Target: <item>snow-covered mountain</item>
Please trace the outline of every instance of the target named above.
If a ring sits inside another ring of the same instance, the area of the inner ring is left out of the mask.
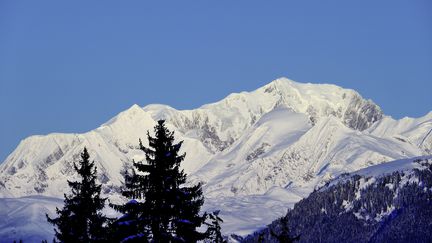
[[[72,165],[85,145],[96,162],[104,193],[109,196],[117,193],[123,179],[122,172],[131,165],[132,160],[143,160],[143,154],[137,148],[139,137],[146,143],[146,131],[152,132],[157,120],[165,118],[168,127],[175,132],[175,138],[184,141],[182,149],[187,153],[183,166],[191,182],[203,181],[207,209],[217,207],[222,209],[222,215],[230,219],[226,223],[241,221],[243,229],[228,228],[225,232],[249,233],[255,228],[270,222],[274,218],[258,217],[244,221],[227,214],[235,204],[239,215],[251,215],[256,208],[250,205],[266,197],[277,214],[283,215],[287,207],[307,195],[316,187],[341,174],[392,160],[430,154],[432,150],[432,112],[421,118],[405,118],[397,121],[383,114],[380,108],[370,100],[363,99],[356,91],[326,84],[303,84],[282,77],[254,91],[231,94],[223,100],[192,110],[180,110],[164,105],[133,106],[94,130],[81,134],[51,134],[43,136],[32,136],[23,140],[16,149],[0,166],[0,197],[17,197],[35,195],[62,197],[67,188],[66,179],[74,179],[75,175]]]

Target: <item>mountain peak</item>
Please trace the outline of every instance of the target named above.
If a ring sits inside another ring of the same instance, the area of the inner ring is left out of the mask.
[[[270,93],[277,90],[284,89],[290,86],[295,85],[302,84],[284,77],[282,77],[277,79],[276,79],[258,89],[259,90],[265,89],[264,90],[265,93]]]
[[[333,84],[325,83],[319,83],[301,82],[295,81],[286,77],[280,77],[263,86],[262,88],[267,87],[287,87],[301,88],[316,89],[320,87],[325,87],[328,89],[343,90],[347,92],[351,92],[355,90],[353,90],[344,88]]]
[[[279,78],[278,78],[270,82],[268,85],[275,85],[275,86],[291,84],[299,84],[301,83],[297,82],[285,77],[281,77]]]
[[[140,116],[140,114],[144,114],[145,112],[139,105],[135,104],[129,108],[121,112],[116,116],[111,119],[107,122],[103,124],[102,124],[100,128],[111,125],[114,123],[118,122],[118,121],[127,119],[128,120],[132,119],[138,116]]]
[[[120,113],[123,114],[131,114],[133,115],[139,112],[142,112],[143,110],[144,109],[137,104],[133,104],[132,106]]]

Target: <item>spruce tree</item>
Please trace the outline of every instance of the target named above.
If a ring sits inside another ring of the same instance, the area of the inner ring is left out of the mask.
[[[77,173],[81,177],[80,181],[68,181],[68,184],[71,189],[71,195],[64,194],[64,206],[61,210],[56,208],[58,218],[51,218],[46,215],[48,221],[56,227],[55,236],[59,242],[103,242],[105,237],[104,226],[108,219],[100,211],[105,205],[106,198],[101,198],[100,194],[101,190],[101,186],[96,183],[97,168],[94,166],[94,162],[89,161],[90,157],[86,148],[84,148],[78,165],[74,162],[74,168]]]
[[[218,243],[224,243],[228,241],[224,240],[221,231],[221,226],[220,226],[223,221],[219,216],[220,210],[218,210],[208,215],[211,220],[211,223],[204,223],[208,226],[207,233],[207,238],[209,241],[207,242]]]
[[[114,206],[114,208],[125,214],[128,219],[127,223],[137,230],[125,240],[136,239],[148,240],[155,242],[195,242],[204,238],[205,234],[201,233],[196,230],[205,220],[205,216],[200,216],[199,211],[204,201],[200,184],[189,187],[185,186],[186,180],[186,174],[180,168],[180,163],[185,159],[185,153],[178,155],[182,142],[174,143],[174,132],[170,132],[166,127],[163,120],[160,120],[154,129],[155,133],[154,138],[147,133],[149,147],[144,147],[140,139],[139,147],[146,155],[146,162],[134,162],[134,169],[132,173],[125,176],[125,188],[122,193],[126,197],[132,199],[142,199],[136,201],[131,205]],[[116,222],[117,225],[122,222]]]

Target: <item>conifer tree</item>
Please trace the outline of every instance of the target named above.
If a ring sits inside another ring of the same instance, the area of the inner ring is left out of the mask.
[[[150,136],[149,131],[147,135],[149,147],[144,147],[140,139],[139,147],[146,155],[146,162],[134,162],[134,169],[131,175],[125,175],[125,188],[122,194],[131,199],[142,199],[133,202],[133,204],[117,206],[113,205],[114,208],[123,213],[128,217],[127,223],[137,229],[136,232],[125,239],[138,239],[147,240],[155,242],[195,242],[205,237],[205,233],[201,233],[196,230],[205,220],[205,216],[200,216],[199,211],[204,201],[200,184],[190,187],[185,186],[186,180],[186,174],[180,168],[180,163],[185,159],[185,154],[178,155],[182,142],[174,143],[174,132],[170,132],[166,127],[163,120],[160,120],[154,129],[155,133],[155,137]]]
[[[210,241],[208,242],[217,243],[223,243],[228,242],[223,239],[221,231],[221,226],[220,226],[223,221],[219,216],[220,210],[218,210],[208,215],[211,220],[211,223],[204,223],[208,226],[207,233],[207,239]]]
[[[48,221],[56,227],[55,236],[59,242],[103,242],[105,236],[104,227],[108,219],[100,211],[104,206],[106,198],[101,198],[100,194],[101,190],[101,186],[96,183],[97,168],[94,166],[94,162],[89,161],[90,157],[86,148],[84,148],[78,165],[74,162],[74,168],[77,173],[81,177],[80,181],[68,181],[68,184],[71,189],[71,195],[64,194],[64,206],[61,210],[56,208],[58,218],[51,218],[46,215]]]

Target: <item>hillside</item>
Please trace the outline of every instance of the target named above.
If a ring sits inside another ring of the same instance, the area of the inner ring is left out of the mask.
[[[286,234],[288,228],[290,237],[300,236],[299,242],[430,242],[432,238],[432,225],[430,219],[432,215],[432,156],[394,161],[371,167],[348,174],[343,175],[324,186],[296,204],[293,209],[289,210],[286,216],[275,221],[267,227],[244,239],[243,242],[279,242],[279,238]]]

